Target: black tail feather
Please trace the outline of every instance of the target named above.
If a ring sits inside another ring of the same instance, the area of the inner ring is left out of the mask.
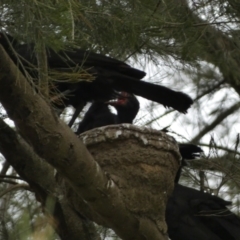
[[[112,85],[118,90],[123,90],[145,98],[149,100],[157,102],[165,106],[166,107],[171,107],[180,112],[185,113],[187,112],[188,108],[192,105],[193,101],[190,96],[184,93],[175,91],[163,86],[146,82],[144,81],[139,81],[137,80],[120,74],[112,73],[112,76],[107,76],[113,79],[114,79]]]

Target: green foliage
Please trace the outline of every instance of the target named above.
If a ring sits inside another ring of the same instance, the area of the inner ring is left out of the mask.
[[[168,0],[164,1],[141,0],[104,0],[100,1],[92,0],[40,0],[0,0],[0,29],[12,35],[23,42],[36,44],[35,52],[40,53],[46,47],[51,47],[56,51],[78,47],[109,55],[122,60],[130,60],[143,66],[149,63],[154,63],[158,70],[154,74],[154,82],[158,81],[163,78],[163,71],[167,72],[167,83],[177,89],[181,89],[186,86],[191,92],[191,96],[197,99],[193,110],[183,118],[179,118],[179,115],[157,109],[154,113],[151,109],[156,109],[156,105],[150,105],[146,112],[141,117],[148,116],[147,121],[138,121],[139,125],[146,123],[159,129],[161,125],[158,120],[171,115],[170,124],[179,123],[175,131],[179,134],[178,138],[184,141],[196,140],[204,146],[209,146],[204,150],[211,153],[208,157],[207,163],[201,163],[201,170],[205,172],[205,183],[212,179],[216,182],[220,179],[218,187],[212,187],[222,196],[221,187],[226,186],[228,195],[233,199],[237,207],[233,210],[238,213],[239,203],[238,196],[233,198],[240,190],[239,154],[233,155],[232,150],[239,152],[235,137],[238,128],[232,127],[239,122],[239,107],[219,121],[220,114],[239,102],[240,86],[239,68],[240,64],[240,5],[237,0],[189,1]],[[29,197],[28,193],[22,192],[22,197],[16,194],[7,195],[1,200],[6,204],[3,221],[1,223],[0,239],[25,239],[35,232],[34,223],[44,221],[38,206],[33,203],[33,196]],[[79,80],[79,74],[82,74],[81,69],[74,69],[73,73],[62,74],[51,72],[47,80],[67,80],[72,81]],[[182,178],[184,183],[189,182],[195,187],[199,187],[199,168],[193,164],[193,170],[187,170]],[[204,137],[214,133],[218,136],[214,138],[217,143],[213,148]],[[39,224],[40,231],[47,228],[49,239],[56,239],[53,233],[44,225]],[[179,125],[183,128],[188,128],[181,139]],[[8,186],[1,184],[1,191],[5,190]],[[217,94],[217,100],[212,101]],[[220,152],[216,155],[214,149]],[[213,168],[209,169],[210,162]],[[43,56],[41,61],[46,61]]]

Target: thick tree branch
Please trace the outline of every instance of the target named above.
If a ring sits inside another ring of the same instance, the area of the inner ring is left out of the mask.
[[[10,166],[10,165],[6,160],[3,164],[3,166],[1,170],[0,175],[5,175],[8,170]]]
[[[55,180],[53,168],[42,159],[34,153],[33,149],[12,129],[2,120],[0,118],[0,150],[6,159],[14,168],[21,177],[30,184],[36,195],[36,197],[41,203],[44,209],[46,215],[50,218],[50,222],[53,226],[61,238],[62,239],[77,240],[80,238],[84,240],[94,240],[98,239],[94,225],[85,219],[81,219],[74,209],[74,208],[69,205],[67,198],[64,194],[63,189],[59,187]],[[77,203],[81,203],[82,199],[76,199]],[[82,211],[86,216],[87,212]]]
[[[125,239],[164,239],[156,225],[146,219],[141,222],[128,212],[121,198],[120,192],[112,180],[108,179],[99,166],[94,160],[85,147],[68,127],[56,117],[47,104],[40,96],[34,94],[30,86],[22,75],[18,71],[16,67],[10,60],[2,48],[0,48],[0,82],[1,86],[0,91],[0,100],[10,117],[15,123],[21,134],[33,147],[38,155],[45,159],[61,173],[69,182],[76,192],[81,197],[99,214],[104,218],[110,228],[114,229],[119,236]]]
[[[220,81],[214,85],[210,87],[208,88],[210,89],[207,89],[199,94],[194,100],[194,102],[196,102],[205,96],[209,94],[218,90],[219,90],[220,86],[224,83],[225,83],[225,79],[224,79]]]
[[[28,186],[30,185],[24,184],[18,184],[14,185],[10,187],[4,191],[0,193],[0,198],[1,198],[6,194],[10,192],[15,191],[21,189],[30,190],[32,189]]]

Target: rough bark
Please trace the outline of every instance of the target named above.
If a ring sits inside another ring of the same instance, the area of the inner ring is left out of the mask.
[[[8,162],[8,163],[12,165],[19,175],[26,181],[27,181],[35,193],[37,199],[42,205],[44,212],[49,219],[49,223],[54,227],[61,239],[76,240],[80,239],[85,240],[97,240],[99,237],[96,232],[94,225],[86,219],[82,219],[68,202],[67,198],[64,194],[64,190],[60,188],[54,177],[54,169],[43,159],[36,155],[31,147],[12,129],[2,120],[0,118],[0,150]],[[80,210],[84,213],[84,208]],[[78,203],[81,200],[77,199]]]

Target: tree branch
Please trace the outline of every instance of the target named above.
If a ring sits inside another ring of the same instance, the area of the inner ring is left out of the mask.
[[[37,200],[42,204],[45,214],[51,219],[50,222],[56,231],[62,239],[76,240],[80,239],[87,240],[94,240],[98,239],[94,224],[85,219],[80,218],[73,205],[70,205],[67,198],[64,194],[65,189],[61,188],[56,182],[54,174],[53,168],[42,159],[34,153],[32,148],[12,129],[2,120],[0,118],[0,150],[6,159],[23,179],[28,182],[31,188],[35,192]],[[80,214],[89,215],[86,205],[82,204],[83,206],[80,210]],[[82,201],[83,200],[79,198],[75,199],[79,206]],[[69,193],[73,190],[69,187]]]
[[[141,222],[127,210],[122,200],[120,191],[111,179],[108,178],[91,156],[84,145],[66,125],[56,117],[47,104],[39,95],[34,94],[26,80],[7,56],[3,48],[0,48],[0,82],[1,86],[0,91],[0,100],[10,117],[15,123],[21,134],[33,147],[37,154],[45,159],[61,173],[69,182],[79,196],[83,198],[96,212],[104,218],[110,228],[114,229],[118,235],[124,239],[141,239],[145,240],[148,235],[148,239],[167,239],[160,232],[156,225],[149,220],[143,218]]]
[[[227,147],[222,146],[214,144],[214,148],[217,149],[225,151],[229,153],[229,154],[240,155],[240,152],[233,149],[231,149]],[[201,146],[210,147],[210,144],[208,143],[209,144],[205,143],[202,142],[198,144]]]
[[[223,32],[214,27],[212,22],[209,26],[209,23],[203,20],[189,8],[188,1],[184,0],[171,0],[166,3],[170,11],[171,21],[182,22],[185,24],[180,24],[176,33],[168,32],[176,37],[176,39],[182,46],[180,54],[185,53],[180,57],[184,60],[197,60],[202,59],[202,60],[213,64],[219,68],[226,82],[232,86],[240,96],[239,73],[240,60],[239,59],[240,49],[235,39],[229,37]],[[193,27],[192,30],[188,27]]]
[[[28,186],[30,185],[24,184],[17,184],[15,185],[10,187],[4,191],[0,193],[0,198],[1,198],[8,193],[16,190],[23,189],[27,190],[31,190],[32,189]]]
[[[197,144],[203,136],[212,130],[223,121],[223,120],[236,111],[240,108],[240,102],[238,102],[231,107],[219,114],[212,123],[204,127],[191,141],[192,143],[196,143]]]

